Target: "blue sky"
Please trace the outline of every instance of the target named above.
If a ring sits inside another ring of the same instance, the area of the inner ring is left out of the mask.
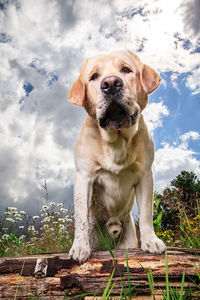
[[[199,120],[200,106],[200,0],[154,0],[150,1],[112,0],[101,0],[97,1],[87,0],[7,0],[0,3],[0,123],[0,210],[12,205],[35,213],[45,202],[44,192],[41,186],[46,179],[49,193],[49,201],[62,202],[71,207],[73,202],[73,181],[75,169],[73,159],[74,145],[85,116],[83,109],[72,105],[67,99],[67,94],[73,82],[77,77],[82,63],[87,57],[116,50],[129,49],[137,53],[141,60],[160,73],[162,80],[160,87],[149,98],[149,103],[144,112],[144,116],[155,141],[155,160],[153,169],[156,190],[162,191],[181,170],[193,171],[200,177],[200,124]]]
[[[181,135],[189,131],[194,131],[199,132],[200,126],[199,122],[200,102],[200,94],[192,95],[191,90],[185,86],[184,78],[188,75],[186,74],[182,75],[177,81],[177,85],[176,89],[170,79],[171,73],[161,73],[161,77],[167,82],[167,87],[161,86],[150,98],[148,103],[155,102],[159,102],[160,97],[164,99],[163,101],[170,111],[169,115],[163,122],[162,128],[157,128],[154,132],[154,138],[155,144],[157,149],[162,146],[163,141],[173,144],[179,139]],[[199,159],[200,157],[200,152],[198,153],[200,149],[200,142],[198,139],[196,142],[190,141],[193,149],[196,153]]]

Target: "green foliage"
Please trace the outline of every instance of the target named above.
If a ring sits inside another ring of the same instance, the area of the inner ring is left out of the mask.
[[[180,231],[181,229],[180,239],[183,247],[190,248],[200,249],[200,211],[199,206],[197,201],[196,213],[197,212],[195,217],[189,219],[187,215],[184,211],[180,211]]]
[[[163,240],[167,246],[171,246],[200,248],[200,221],[199,198],[200,198],[199,187],[200,183],[196,175],[192,172],[182,171],[175,179],[171,181],[171,188],[165,188],[162,194],[154,193],[154,219],[153,223],[157,236]]]
[[[184,195],[188,194],[192,194],[200,191],[200,182],[197,177],[197,176],[194,172],[182,171],[181,172],[175,179],[171,181],[171,186],[184,192]]]
[[[160,232],[162,229],[162,219],[164,212],[165,211],[160,210],[159,207],[160,203],[160,199],[157,196],[156,192],[154,192],[154,218],[153,222],[154,228],[156,232]]]

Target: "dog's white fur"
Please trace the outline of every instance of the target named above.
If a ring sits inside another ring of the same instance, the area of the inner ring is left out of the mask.
[[[145,251],[160,253],[164,251],[165,247],[164,243],[155,235],[153,227],[152,199],[153,189],[153,179],[151,169],[154,157],[154,144],[143,119],[142,112],[147,103],[148,95],[159,86],[160,78],[158,74],[148,66],[141,63],[138,57],[130,51],[119,51],[107,55],[89,58],[85,61],[81,69],[80,75],[70,91],[68,96],[70,101],[77,105],[84,106],[88,114],[79,136],[75,150],[75,156],[76,174],[74,191],[75,221],[75,235],[74,242],[69,254],[72,258],[81,262],[86,261],[97,244],[95,239],[97,234],[96,223],[103,224],[110,235],[116,239],[120,237],[119,248],[134,248],[138,246],[135,227],[131,212],[135,194],[139,210],[139,221],[141,248]],[[123,100],[131,114],[138,110],[138,114],[135,124],[116,130],[112,128],[102,128],[99,124],[99,118],[104,108],[105,100],[100,89],[100,83],[105,77],[114,75],[120,77],[124,84],[124,91]],[[121,72],[123,64],[131,69],[130,73]],[[91,75],[98,72],[98,78],[91,80]]]

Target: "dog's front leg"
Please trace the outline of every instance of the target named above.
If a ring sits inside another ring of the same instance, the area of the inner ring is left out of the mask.
[[[151,252],[152,253],[161,253],[165,250],[165,246],[163,242],[156,235],[154,231],[153,224],[153,202],[152,204],[153,196],[153,179],[152,172],[153,171],[149,170],[144,172],[144,174],[142,178],[136,187],[136,198],[138,206],[139,212],[139,222],[140,232],[141,246],[142,250]]]
[[[75,235],[73,244],[71,250],[70,248],[69,256],[78,261],[82,263],[88,259],[91,254],[91,249],[89,241],[89,208],[91,207],[92,197],[93,181],[90,175],[80,171],[76,173],[74,189],[74,198],[75,220]]]

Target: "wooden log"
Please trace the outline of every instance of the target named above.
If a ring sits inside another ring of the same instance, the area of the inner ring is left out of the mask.
[[[0,258],[0,298],[9,299],[30,299],[30,296],[39,297],[44,300],[51,299],[69,299],[73,296],[81,294],[88,294],[84,299],[102,299],[97,297],[102,295],[104,290],[113,271],[114,273],[112,283],[116,282],[112,293],[115,297],[120,295],[123,287],[125,291],[129,285],[129,279],[133,288],[132,292],[138,295],[136,299],[152,299],[151,293],[147,277],[147,273],[151,267],[154,283],[154,291],[155,299],[162,299],[163,291],[166,291],[165,274],[165,255],[154,254],[146,253],[139,249],[132,249],[128,251],[128,270],[125,251],[119,250],[115,253],[115,258],[112,257],[109,252],[105,251],[99,252],[94,252],[89,260],[81,265],[69,258],[67,253],[49,254],[33,255],[21,257],[8,257]],[[193,299],[199,299],[200,291],[200,284],[197,269],[200,274],[200,250],[173,248],[168,248],[167,252],[168,268],[168,274],[171,287],[180,290],[182,275],[184,269],[186,273],[184,287],[191,288]]]

